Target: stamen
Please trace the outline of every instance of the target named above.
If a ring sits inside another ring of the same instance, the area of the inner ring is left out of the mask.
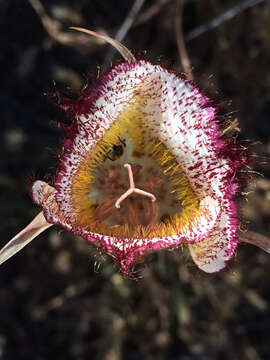
[[[145,196],[151,198],[152,202],[154,202],[156,201],[156,197],[152,194],[135,187],[135,186],[132,169],[131,165],[127,163],[128,164],[124,164],[124,167],[128,169],[128,173],[130,185],[129,189],[122,195],[119,198],[115,203],[115,207],[117,208],[121,208],[120,207],[121,202],[127,198],[127,197],[133,193],[137,193],[137,194]]]

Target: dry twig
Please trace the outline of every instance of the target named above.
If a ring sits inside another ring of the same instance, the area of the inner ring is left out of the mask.
[[[197,27],[186,35],[185,37],[185,41],[188,42],[194,39],[208,31],[212,29],[217,27],[223,23],[231,19],[240,13],[246,10],[251,7],[263,2],[265,0],[245,0],[241,2],[241,3],[220,15],[212,20],[208,23]]]
[[[93,50],[93,47],[88,44],[96,45],[99,43],[95,38],[88,40],[90,39],[86,35],[77,33],[67,32],[62,31],[62,25],[59,21],[52,18],[48,15],[42,3],[38,0],[29,0],[30,5],[31,5],[39,17],[42,24],[44,28],[51,38],[57,42],[65,45],[78,48],[87,52]]]
[[[187,76],[188,80],[193,80],[193,75],[189,57],[187,51],[184,40],[183,33],[183,26],[182,22],[183,16],[183,9],[185,1],[186,0],[177,0],[176,10],[175,25],[175,30],[178,49],[180,59],[182,67]]]
[[[269,253],[270,253],[270,239],[267,237],[263,235],[256,232],[251,231],[247,231],[239,236],[240,241],[243,242],[249,243],[255,245],[259,247],[265,251]]]
[[[35,308],[33,312],[35,317],[38,319],[44,318],[49,312],[58,308],[62,307],[65,302],[70,299],[77,296],[81,296],[83,293],[89,289],[89,281],[88,281],[83,280],[78,283],[77,284],[68,286],[60,295],[53,297],[48,301],[46,303],[39,306]]]
[[[173,0],[159,0],[151,6],[146,10],[140,14],[135,22],[134,21],[133,27],[139,26],[145,23],[151,19],[153,17],[158,14],[162,7],[171,1]]]
[[[146,0],[135,0],[135,1],[131,9],[122,25],[119,29],[115,36],[115,40],[119,42],[121,42],[124,38],[128,32],[132,25],[136,17],[139,12],[145,1]],[[105,58],[103,65],[103,71],[107,71],[106,70],[114,55],[115,51],[115,49],[111,48],[108,52]]]

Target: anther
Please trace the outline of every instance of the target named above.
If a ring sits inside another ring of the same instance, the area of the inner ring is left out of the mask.
[[[154,202],[156,201],[156,197],[151,193],[147,192],[135,187],[135,186],[132,169],[131,165],[127,163],[128,164],[124,164],[124,167],[127,168],[128,172],[129,179],[130,185],[129,189],[122,195],[121,195],[115,203],[115,207],[117,208],[121,208],[120,207],[121,202],[127,198],[127,197],[133,193],[136,193],[140,195],[148,197]]]

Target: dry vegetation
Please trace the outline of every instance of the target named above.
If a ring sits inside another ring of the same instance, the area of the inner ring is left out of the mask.
[[[123,279],[110,259],[102,260],[86,242],[58,229],[54,228],[38,238],[35,242],[0,268],[0,359],[65,359],[144,360],[175,359],[216,360],[237,359],[260,360],[270,358],[270,286],[267,273],[270,269],[270,255],[250,245],[240,245],[236,257],[225,271],[215,275],[206,275],[195,268],[188,257],[180,251],[164,252],[147,257],[146,266],[139,271],[139,281]],[[71,97],[88,81],[91,87],[107,55],[107,61],[111,56],[108,46],[80,34],[72,33],[66,29],[73,24],[104,31],[113,36],[119,31],[133,5],[134,0],[43,0],[44,9],[38,0],[5,0],[0,3],[0,15],[2,27],[0,47],[1,71],[0,75],[1,133],[1,164],[0,187],[1,245],[25,225],[38,210],[33,206],[28,194],[28,185],[35,177],[53,176],[60,147],[59,139],[63,136],[56,123],[67,120],[64,115],[49,102],[47,95],[55,88]],[[243,137],[261,142],[252,147],[263,160],[254,166],[256,170],[264,175],[254,179],[248,200],[240,203],[244,227],[270,236],[270,168],[269,164],[270,138],[269,114],[270,110],[270,1],[262,1],[187,43],[185,49],[179,25],[183,24],[184,34],[218,17],[243,0],[189,0],[185,2],[170,0],[149,0],[143,2],[123,41],[137,55],[165,65],[180,72],[191,63],[195,82],[221,106],[220,113],[238,117]],[[117,55],[111,60],[115,63],[120,60]],[[181,59],[178,51],[177,40],[180,47]]]

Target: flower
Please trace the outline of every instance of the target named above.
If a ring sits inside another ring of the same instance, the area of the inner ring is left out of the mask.
[[[60,168],[53,186],[39,180],[35,181],[31,190],[33,201],[43,209],[32,224],[15,237],[0,253],[0,262],[11,256],[42,231],[53,224],[61,226],[93,243],[112,256],[119,265],[122,273],[127,274],[131,265],[141,261],[148,252],[187,244],[194,262],[204,271],[210,273],[220,271],[234,254],[238,241],[236,232],[238,225],[235,197],[241,191],[237,173],[246,164],[247,158],[243,149],[237,146],[232,147],[229,138],[222,134],[216,116],[216,110],[209,99],[191,83],[159,66],[143,60],[138,60],[122,45],[107,37],[85,30],[79,29],[104,39],[116,47],[126,60],[101,78],[91,92],[82,94],[74,104],[64,103],[60,104],[72,121],[72,125],[67,129],[67,137],[63,144],[64,152],[60,162]]]

